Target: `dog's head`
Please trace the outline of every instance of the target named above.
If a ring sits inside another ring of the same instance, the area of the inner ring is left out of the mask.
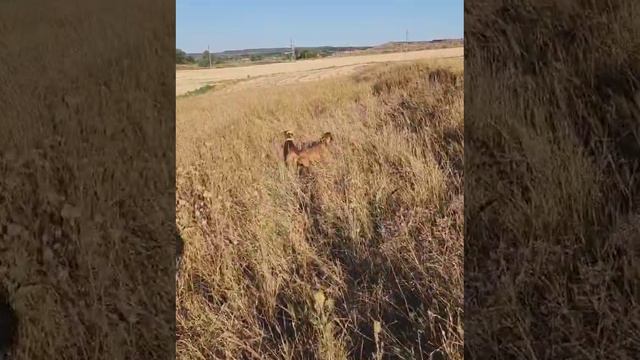
[[[294,134],[293,133],[291,130],[284,130],[283,133],[285,137],[285,139],[292,139]]]
[[[333,140],[333,136],[331,132],[325,132],[320,139],[320,141],[326,144],[327,144],[331,143],[334,139]]]

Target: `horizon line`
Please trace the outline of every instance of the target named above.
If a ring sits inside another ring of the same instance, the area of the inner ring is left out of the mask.
[[[375,45],[295,45],[293,46],[300,48],[332,47],[373,47],[383,45],[389,43],[407,43],[403,40],[390,40],[385,42],[379,43]],[[250,50],[273,49],[285,49],[290,47],[288,46],[280,46],[276,47],[266,47],[226,49],[225,50],[215,51],[210,52],[213,54],[217,53],[221,53],[229,51],[243,51]],[[429,40],[412,40],[408,43],[417,42],[431,42],[435,41],[458,40],[462,40],[465,38],[462,36],[459,37],[433,38]],[[176,46],[176,48],[181,50],[188,54],[200,54],[207,50],[206,49],[199,52],[188,51]]]

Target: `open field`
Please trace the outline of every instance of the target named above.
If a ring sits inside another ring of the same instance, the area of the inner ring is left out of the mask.
[[[341,74],[321,80],[240,88],[230,92],[216,90],[176,100],[177,223],[185,245],[177,285],[177,350],[179,359],[305,359],[424,358],[437,349],[452,359],[463,358],[463,93],[462,59],[372,65],[348,75]],[[292,129],[299,141],[310,140],[329,130],[336,136],[331,160],[302,177],[287,170],[282,161],[283,129]]]
[[[365,64],[385,62],[456,57],[463,57],[464,47],[381,54],[337,57],[332,57],[310,60],[301,60],[291,63],[279,63],[215,69],[187,70],[176,70],[176,95],[181,95],[209,84],[214,84],[222,81],[244,79],[261,76],[285,73],[305,72],[324,69],[330,72],[337,67],[347,67],[343,70]]]
[[[367,67],[376,66],[376,64],[360,64],[356,65],[351,65],[297,72],[293,73],[282,73],[263,76],[245,80],[239,80],[222,82],[219,91],[225,93],[260,87],[268,87],[276,85],[282,85],[293,84],[302,82],[315,81],[341,76],[351,75],[366,71]],[[452,62],[452,58],[438,58],[428,61],[435,66],[446,66]],[[462,62],[461,58],[454,61]],[[400,61],[399,63],[407,63],[407,61]]]

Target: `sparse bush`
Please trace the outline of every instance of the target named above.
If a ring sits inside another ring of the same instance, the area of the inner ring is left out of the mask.
[[[206,49],[202,54],[202,55],[198,60],[197,62],[198,66],[203,67],[209,67],[210,63],[210,52]],[[215,63],[216,58],[212,53],[211,56],[211,64]]]
[[[315,51],[306,49],[295,52],[296,53],[296,59],[308,59],[315,58],[319,57],[319,53]]]
[[[179,49],[176,49],[176,64],[191,64],[195,62],[194,58],[186,54],[183,50]]]
[[[186,60],[186,54],[183,50],[179,49],[176,49],[176,64],[184,64]]]

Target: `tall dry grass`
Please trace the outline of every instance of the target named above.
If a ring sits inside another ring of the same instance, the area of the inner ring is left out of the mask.
[[[177,100],[177,222],[186,246],[177,285],[178,358],[185,359],[243,358],[266,359],[332,359],[381,357],[422,358],[437,349],[455,359],[462,359],[463,248],[462,227],[463,94],[461,61],[447,65],[422,63],[380,66],[354,76],[286,86],[201,95]],[[311,175],[301,178],[286,169],[282,159],[283,129],[292,129],[300,140],[311,140],[330,130],[335,135],[332,161],[313,169]]]
[[[466,78],[466,190],[465,296],[466,354],[469,359],[483,358],[508,359],[632,359],[639,351],[640,315],[637,303],[640,293],[639,251],[640,223],[638,219],[640,142],[640,28],[636,21],[640,9],[635,1],[572,1],[540,2],[485,1],[465,4]]]

